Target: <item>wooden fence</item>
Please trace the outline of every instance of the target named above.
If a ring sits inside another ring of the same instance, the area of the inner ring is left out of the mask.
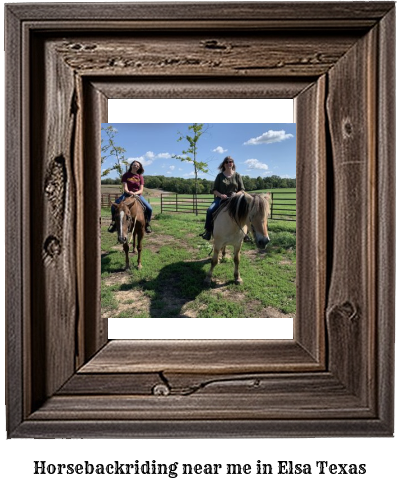
[[[205,214],[214,199],[212,195],[182,195],[181,194],[161,194],[161,213],[165,212],[186,213]],[[271,208],[270,219],[277,220],[296,221],[296,192],[282,191],[271,192],[272,201]]]
[[[111,207],[112,203],[122,194],[119,193],[101,193],[101,205],[102,209],[103,207],[107,208]]]

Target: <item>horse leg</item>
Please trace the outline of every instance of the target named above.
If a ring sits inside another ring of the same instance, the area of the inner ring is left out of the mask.
[[[214,244],[214,250],[212,259],[211,263],[211,267],[206,277],[205,282],[207,284],[211,284],[211,280],[213,271],[215,267],[218,263],[218,258],[220,250]]]
[[[135,254],[136,252],[136,234],[134,234],[133,237],[133,246],[132,253]]]
[[[123,245],[123,250],[124,248],[126,262],[125,265],[125,270],[126,270],[130,269],[129,256],[129,245],[126,241]]]
[[[234,247],[234,262],[235,266],[234,271],[234,275],[235,283],[238,284],[242,284],[242,280],[240,276],[239,270],[240,256],[240,252],[242,244],[242,241],[240,244]]]
[[[222,259],[224,259],[226,254],[226,246],[222,247],[221,251],[222,255]]]
[[[138,262],[138,269],[142,269],[141,258],[142,242],[144,234],[143,231],[139,231],[141,232],[137,234],[137,245],[138,259],[137,264]]]

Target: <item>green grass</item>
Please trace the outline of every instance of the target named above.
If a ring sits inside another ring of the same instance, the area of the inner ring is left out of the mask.
[[[203,283],[210,266],[210,254],[213,245],[197,236],[203,229],[205,218],[191,214],[158,214],[152,224],[153,236],[145,237],[142,254],[142,270],[136,270],[137,255],[130,254],[131,271],[124,271],[125,258],[121,245],[116,245],[116,235],[107,233],[107,226],[102,227],[101,301],[102,312],[114,317],[176,317],[184,315],[207,318],[224,317],[259,317],[267,306],[286,314],[295,314],[296,308],[295,286],[296,268],[296,222],[269,221],[269,233],[271,240],[265,253],[257,253],[253,243],[244,243],[241,255],[240,271],[243,283],[240,287],[233,283],[234,266],[232,258],[232,249],[228,250],[228,257],[214,269],[213,284],[209,288]]]

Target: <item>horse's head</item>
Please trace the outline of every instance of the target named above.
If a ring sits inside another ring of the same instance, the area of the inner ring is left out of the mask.
[[[131,224],[132,218],[129,208],[123,202],[119,204],[113,203],[115,210],[115,214],[114,212],[115,218],[116,226],[118,237],[118,241],[123,244],[127,243],[128,233]]]
[[[250,211],[249,216],[250,224],[253,235],[255,240],[256,246],[260,249],[265,249],[266,245],[269,243],[270,239],[268,235],[268,228],[267,224],[268,220],[269,208],[270,195],[269,193],[265,195],[255,195],[253,201]]]

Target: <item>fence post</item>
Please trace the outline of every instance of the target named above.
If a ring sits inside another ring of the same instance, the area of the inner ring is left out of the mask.
[[[178,212],[178,197],[177,192],[175,196],[176,196],[176,212]]]

